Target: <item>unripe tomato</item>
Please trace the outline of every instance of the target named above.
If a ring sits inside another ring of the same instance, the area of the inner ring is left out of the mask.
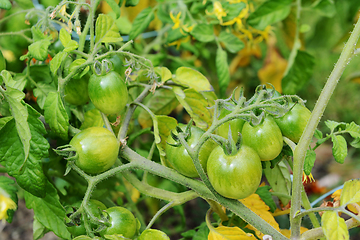
[[[207,164],[207,173],[211,184],[218,193],[225,197],[235,199],[243,199],[254,193],[258,187],[260,183],[262,175],[262,165],[259,157],[255,150],[243,144],[238,151],[238,152],[233,155],[226,155],[222,147],[220,146],[216,147],[210,154]]]
[[[278,156],[282,149],[283,145],[283,140],[281,131],[272,116],[266,116],[260,124],[253,126],[248,122],[245,123],[242,130],[242,136],[243,144],[247,145],[254,149],[258,154],[262,161],[272,160]]]
[[[112,133],[107,129],[100,127],[91,127],[86,129],[75,135],[72,139],[69,144],[76,150],[78,156],[74,163],[85,172],[91,174],[97,174],[105,171],[109,169],[115,162],[117,158],[119,150],[119,143],[113,133]]]
[[[139,236],[138,240],[170,240],[170,238],[163,232],[159,230],[155,229],[148,229],[144,231],[143,231],[141,235]]]
[[[292,109],[283,116],[278,118],[274,118],[281,131],[283,135],[291,140],[296,143],[299,142],[301,136],[306,127],[307,124],[310,118],[311,112],[311,111],[304,106],[300,104],[295,104]]]
[[[64,100],[71,104],[76,105],[83,105],[87,103],[90,100],[88,92],[88,87],[89,77],[87,74],[85,75],[79,79],[71,79],[66,85],[64,89]]]
[[[129,238],[132,239],[136,233],[137,231],[137,221],[133,214],[128,210],[126,208],[120,207],[116,206],[118,207],[111,207],[104,211],[109,215],[110,218],[109,221],[111,225],[104,230],[99,233],[103,237],[106,235],[118,234],[122,234],[125,238]]]
[[[125,108],[128,100],[128,92],[127,87],[124,81],[116,71],[111,71],[103,75],[93,74],[90,78],[88,88],[88,93],[91,100],[97,109],[106,114],[116,114]]]
[[[233,140],[236,142],[242,129],[245,122],[243,119],[234,119],[224,123],[217,128],[217,134],[220,136],[226,138],[224,139],[228,139],[229,125],[230,125],[231,132]],[[220,114],[219,119],[221,119],[230,113],[232,112],[226,109],[222,109],[221,113]]]
[[[192,159],[183,145],[176,147],[167,144],[165,149],[167,158],[171,164],[174,168],[176,170],[180,173],[188,177],[199,177]],[[200,150],[199,155],[199,159],[200,163],[206,172],[206,166],[208,157],[216,145],[216,144],[213,140],[209,139],[203,145]],[[191,136],[187,140],[188,145],[193,148],[194,148],[205,131],[195,126],[191,126]],[[167,139],[167,143],[174,144],[177,142],[173,139],[170,134]],[[184,126],[180,126],[184,132],[187,127],[183,125]]]

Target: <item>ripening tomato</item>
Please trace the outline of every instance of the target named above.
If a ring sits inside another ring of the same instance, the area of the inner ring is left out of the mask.
[[[238,151],[232,155],[227,155],[221,146],[216,147],[210,154],[207,164],[207,173],[211,184],[218,193],[225,197],[235,199],[243,199],[254,193],[258,187],[260,183],[262,175],[262,165],[259,157],[255,150],[248,146],[242,145]]]
[[[102,75],[93,74],[90,78],[88,88],[88,93],[91,100],[97,109],[106,114],[116,114],[125,108],[128,100],[128,92],[126,84],[119,74],[115,71],[111,71]]]
[[[307,124],[310,118],[311,112],[311,111],[304,106],[300,104],[296,103],[295,102],[292,108],[292,109],[283,116],[278,118],[274,118],[281,131],[283,135],[291,140],[296,143],[299,142],[301,136],[306,127]]]
[[[276,123],[273,117],[267,115],[259,125],[253,126],[248,122],[245,123],[242,130],[242,136],[243,144],[247,145],[255,150],[258,154],[261,160],[264,161],[272,160],[277,157],[280,153],[283,147],[283,141],[282,134],[280,129]]]
[[[98,174],[107,170],[114,164],[117,158],[119,150],[120,145],[113,133],[108,130],[108,129],[100,127],[91,127],[86,129],[75,135],[72,139],[69,144],[75,149],[78,156],[75,161],[76,165],[85,172],[91,174]]]
[[[165,149],[167,158],[175,170],[184,175],[188,177],[199,177],[199,176],[192,159],[183,145],[176,147],[167,144]],[[209,139],[203,145],[200,150],[199,155],[199,161],[205,171],[206,169],[206,165],[208,157],[210,153],[214,148],[216,144],[213,140]],[[187,140],[188,145],[193,148],[195,147],[204,132],[205,131],[195,126],[191,126],[191,136]],[[170,134],[167,139],[167,143],[174,144],[176,143]],[[185,132],[186,127],[187,126],[183,125],[179,127]]]

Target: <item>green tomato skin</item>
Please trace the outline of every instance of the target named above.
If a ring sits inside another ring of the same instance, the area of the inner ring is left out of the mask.
[[[163,232],[159,230],[155,229],[148,229],[144,231],[143,231],[141,235],[139,236],[138,240],[170,240],[170,238]]]
[[[242,131],[242,136],[243,144],[247,145],[254,149],[258,154],[262,161],[267,161],[272,160],[277,157],[280,153],[283,147],[283,140],[281,131],[272,116],[266,116],[263,122],[255,126],[251,126],[251,124],[247,122],[244,125]]]
[[[127,87],[124,81],[119,74],[114,71],[110,71],[104,75],[99,75],[93,74],[90,78],[88,88],[88,93],[91,100],[97,109],[106,114],[116,114],[125,108],[128,100],[128,92]]]
[[[86,75],[79,79],[71,79],[66,85],[64,91],[64,100],[69,103],[73,105],[83,105],[87,103],[90,99],[89,97],[88,90],[89,77],[90,76]]]
[[[224,139],[228,139],[229,125],[230,125],[231,132],[233,140],[236,142],[239,136],[239,133],[241,133],[243,126],[245,122],[243,119],[234,119],[224,123],[217,128],[217,134],[220,136],[226,138]],[[221,113],[220,114],[219,119],[221,119],[231,112],[232,111],[230,111],[226,109],[222,109]]]
[[[199,177],[192,159],[188,153],[184,146],[175,147],[167,144],[165,149],[167,158],[174,169],[180,173],[188,177],[194,178]],[[215,148],[216,144],[213,140],[209,139],[203,145],[200,150],[199,155],[199,159],[200,163],[205,171],[206,171],[207,160],[212,150]],[[187,140],[188,145],[192,148],[194,148],[205,131],[195,126],[191,126],[191,136]],[[177,142],[173,139],[170,134],[167,139],[167,143],[174,144]],[[180,128],[185,131],[186,127],[184,125]]]
[[[91,127],[82,131],[74,136],[70,142],[70,145],[76,150],[78,157],[75,161],[76,165],[85,172],[91,174],[98,174],[107,170],[114,164],[117,158],[119,150],[119,144],[116,138],[113,133],[106,129],[101,127]]]
[[[300,104],[295,104],[295,106],[288,112],[283,116],[279,118],[275,118],[275,120],[281,131],[283,135],[291,140],[296,143],[298,143],[303,132],[304,131],[309,120],[310,119],[311,111],[304,106]]]
[[[258,187],[260,183],[262,175],[262,166],[261,161],[256,151],[246,145],[242,145],[239,150],[235,155],[226,155],[221,146],[216,147],[210,154],[207,165],[207,173],[211,184],[218,193],[225,197],[233,199],[242,199],[247,197],[254,193]]]
[[[128,210],[126,208],[120,207],[116,206],[118,207],[111,207],[104,211],[109,214],[111,226],[100,232],[100,234],[103,238],[106,235],[118,234],[122,234],[124,237],[132,239],[136,233],[137,229],[137,221],[133,214]]]

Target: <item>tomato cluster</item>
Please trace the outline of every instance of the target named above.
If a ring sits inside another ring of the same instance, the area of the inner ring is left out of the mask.
[[[253,124],[242,119],[233,119],[219,126],[216,133],[220,136],[227,139],[229,134],[229,128],[233,139],[232,145],[235,143],[240,135],[242,136],[240,147],[233,152],[225,151],[226,147],[220,146],[215,147],[211,140],[207,140],[201,148],[199,152],[199,160],[203,168],[207,173],[210,182],[216,191],[223,196],[234,199],[240,199],[245,198],[255,192],[260,183],[262,175],[262,166],[261,161],[269,161],[274,159],[281,153],[283,146],[283,135],[296,143],[298,142],[305,128],[310,117],[311,112],[304,106],[298,103],[290,103],[290,110],[284,115],[280,117],[273,116],[269,114],[265,115],[257,125]],[[168,160],[177,171],[186,176],[191,177],[199,177],[192,160],[184,146],[174,146],[177,141],[173,139],[173,133],[167,139],[166,153]],[[188,145],[192,148],[198,143],[204,131],[192,125],[190,137],[187,140]],[[231,112],[223,108],[218,119],[221,119]]]

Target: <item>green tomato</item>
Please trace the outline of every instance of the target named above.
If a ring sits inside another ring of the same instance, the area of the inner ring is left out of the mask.
[[[86,129],[75,135],[72,139],[69,144],[76,150],[78,156],[74,163],[85,172],[91,174],[98,174],[107,170],[114,164],[117,158],[119,150],[119,143],[113,133],[112,133],[107,129],[100,127],[91,127]]]
[[[192,159],[183,145],[176,147],[167,144],[165,149],[167,158],[174,169],[185,176],[194,178],[199,176]],[[200,150],[199,155],[199,159],[200,163],[206,172],[206,166],[209,155],[216,145],[216,144],[213,140],[209,139],[203,145]],[[191,126],[191,136],[187,140],[188,145],[192,148],[194,148],[205,131],[195,126]],[[167,139],[167,143],[174,144],[177,142],[173,139],[170,134]],[[179,127],[185,132],[186,127],[187,126],[183,125]]]
[[[99,233],[103,237],[106,235],[120,234],[127,238],[128,238],[132,239],[136,233],[137,231],[137,221],[133,214],[128,210],[126,208],[120,207],[116,206],[118,207],[111,207],[104,211],[109,215],[109,221],[111,225],[104,230]]]
[[[278,156],[282,149],[283,145],[283,140],[281,131],[272,116],[266,116],[260,124],[253,126],[248,122],[245,123],[242,130],[242,136],[243,144],[247,145],[255,150],[258,154],[261,160],[264,161],[272,160]]]
[[[217,134],[220,136],[226,138],[224,139],[228,139],[229,125],[230,125],[231,132],[233,140],[236,142],[239,136],[239,133],[241,133],[243,126],[245,122],[243,119],[234,119],[224,123],[217,128]],[[232,112],[223,108],[220,114],[219,119],[221,119],[230,113]]]
[[[262,175],[262,165],[259,157],[255,150],[243,144],[238,151],[238,152],[233,155],[226,155],[222,147],[220,146],[216,147],[210,154],[207,165],[207,173],[211,184],[218,193],[225,197],[233,199],[243,199],[254,193],[258,187],[260,183]]]
[[[71,79],[66,85],[64,91],[65,95],[64,96],[64,100],[71,104],[76,105],[83,105],[87,103],[90,99],[89,97],[88,90],[89,77],[86,73],[82,78],[78,79]]]
[[[99,75],[93,74],[90,78],[88,87],[88,91],[90,99],[97,109],[106,114],[116,114],[125,108],[128,100],[128,92],[127,87],[124,81],[116,71],[111,71],[103,75]]]
[[[306,127],[307,124],[310,118],[311,112],[311,111],[304,106],[300,104],[295,103],[291,110],[284,115],[284,116],[278,118],[274,118],[281,131],[283,135],[291,140],[296,143],[299,142],[301,136]]]
[[[6,62],[4,57],[1,51],[0,52],[0,74],[2,70],[6,69]]]
[[[170,238],[163,232],[159,230],[155,229],[148,229],[144,231],[143,231],[141,235],[139,236],[138,240],[170,240]]]

